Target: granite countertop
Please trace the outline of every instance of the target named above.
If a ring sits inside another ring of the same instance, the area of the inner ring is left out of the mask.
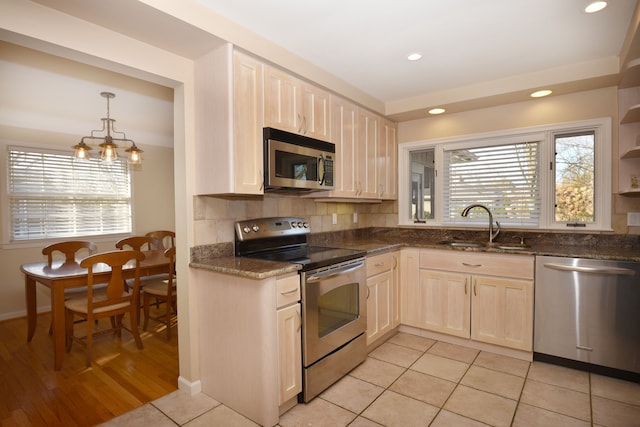
[[[640,262],[640,251],[637,244],[628,237],[621,238],[616,242],[616,237],[604,239],[599,236],[581,235],[565,235],[559,236],[540,234],[531,234],[526,236],[527,247],[522,249],[506,249],[495,247],[454,247],[444,244],[443,241],[460,240],[484,243],[483,236],[471,235],[462,236],[460,232],[450,233],[445,232],[427,236],[397,229],[390,232],[386,229],[363,233],[348,233],[313,236],[309,243],[315,246],[336,247],[366,251],[368,255],[373,256],[405,247],[499,254],[540,255],[622,261]],[[262,279],[297,271],[302,267],[294,264],[233,256],[233,243],[216,244],[192,249],[190,267],[206,269],[222,273],[237,275],[255,279]],[[506,245],[519,246],[514,243],[513,236],[503,236],[498,241]]]
[[[292,272],[297,272],[302,266],[295,264],[231,256],[226,256],[190,263],[191,267],[196,268],[210,270],[222,273],[241,276],[253,279],[263,279]]]

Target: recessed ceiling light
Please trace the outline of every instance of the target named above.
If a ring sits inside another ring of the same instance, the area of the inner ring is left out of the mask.
[[[586,13],[594,13],[600,11],[606,7],[608,2],[604,1],[593,1],[584,9]]]
[[[530,96],[535,98],[544,97],[549,95],[553,92],[550,90],[538,90],[540,91],[532,92]]]
[[[415,52],[417,53],[412,53],[408,55],[407,59],[410,61],[416,61],[422,58],[422,54]]]
[[[434,108],[430,110],[429,109],[429,114],[436,115],[444,113],[446,110],[442,108]]]

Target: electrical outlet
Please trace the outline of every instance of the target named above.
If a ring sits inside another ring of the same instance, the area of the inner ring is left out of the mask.
[[[358,223],[358,214],[359,213],[355,212],[353,214],[353,223],[356,224]]]
[[[332,216],[332,223],[333,225],[337,225],[337,213],[333,213]]]
[[[627,215],[627,225],[630,226],[640,226],[640,212],[628,212]]]

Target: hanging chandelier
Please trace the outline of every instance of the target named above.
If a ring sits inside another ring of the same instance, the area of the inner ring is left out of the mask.
[[[131,143],[131,147],[125,150],[128,154],[128,163],[138,165],[142,163],[141,153],[144,152],[136,146],[134,141],[126,138],[125,132],[120,132],[115,130],[115,119],[110,118],[109,101],[116,96],[110,92],[102,92],[99,94],[107,100],[107,117],[102,119],[102,129],[91,131],[91,135],[82,137],[80,142],[72,147],[74,150],[73,158],[81,160],[85,160],[90,158],[89,152],[92,148],[84,142],[85,140],[94,141],[102,141],[97,145],[101,148],[100,155],[100,159],[106,163],[111,163],[118,159],[117,149],[120,147],[115,142]],[[112,136],[112,134],[123,136],[120,138]]]

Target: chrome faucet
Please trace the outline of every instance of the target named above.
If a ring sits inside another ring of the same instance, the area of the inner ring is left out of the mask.
[[[492,243],[493,241],[498,235],[500,231],[500,225],[498,221],[495,220],[496,230],[494,234],[493,227],[493,216],[489,208],[481,204],[471,204],[464,208],[460,216],[467,217],[470,210],[474,208],[481,208],[487,211],[489,218],[489,243]]]

